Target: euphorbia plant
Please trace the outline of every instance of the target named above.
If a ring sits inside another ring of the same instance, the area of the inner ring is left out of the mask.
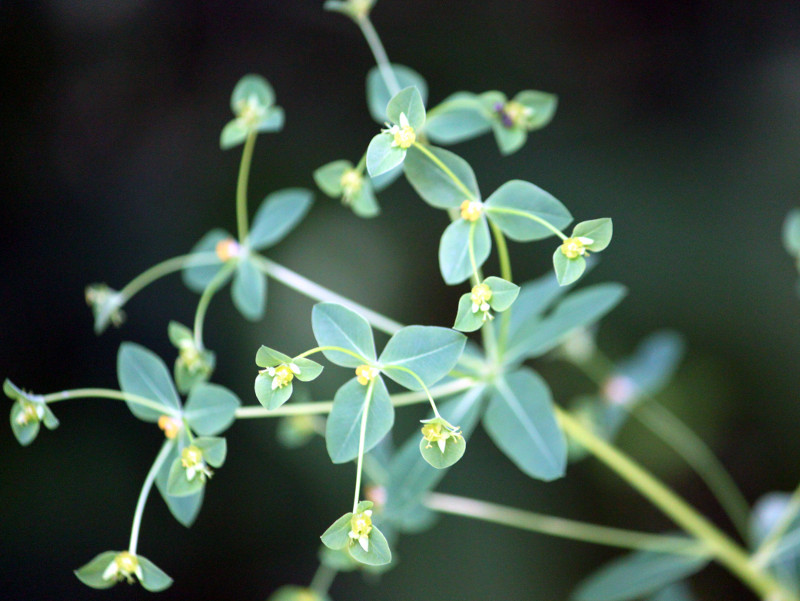
[[[444,212],[437,261],[445,285],[458,286],[462,298],[451,309],[451,328],[428,324],[404,325],[301,276],[264,254],[293,232],[311,208],[313,192],[299,187],[270,192],[250,220],[249,177],[257,136],[280,131],[285,119],[270,83],[259,75],[246,75],[234,88],[231,100],[233,119],[221,127],[220,148],[243,148],[235,197],[236,235],[217,228],[204,235],[189,253],[157,264],[118,291],[99,283],[86,289],[98,333],[122,323],[125,303],[157,278],[179,271],[188,287],[200,295],[191,328],[175,320],[164,325],[164,334],[177,349],[172,374],[163,359],[136,343],[123,343],[118,354],[119,390],[92,388],[43,394],[29,393],[6,379],[4,391],[13,401],[10,426],[21,445],[33,443],[41,426],[59,426],[50,406],[59,401],[91,397],[125,401],[135,417],[159,427],[165,438],[140,490],[127,549],[104,551],[75,572],[91,588],[109,588],[124,580],[157,592],[171,585],[171,578],[138,551],[144,507],[154,484],[177,521],[191,526],[207,494],[214,494],[214,471],[223,469],[229,445],[221,435],[238,419],[283,418],[284,438],[297,442],[321,434],[331,463],[355,463],[353,500],[332,498],[328,529],[321,533],[321,572],[389,569],[398,536],[430,528],[432,512],[455,514],[540,532],[634,550],[588,579],[576,592],[577,600],[691,599],[682,581],[715,559],[765,600],[797,601],[797,584],[786,564],[797,559],[789,535],[796,532],[797,499],[771,496],[751,512],[724,471],[698,440],[679,428],[658,429],[672,417],[651,398],[674,370],[680,345],[670,334],[648,340],[630,359],[617,365],[603,360],[587,330],[624,299],[625,287],[614,283],[596,284],[573,292],[569,287],[584,275],[591,255],[604,250],[612,240],[611,218],[591,216],[566,232],[574,217],[556,197],[531,182],[512,178],[483,199],[475,170],[464,158],[435,144],[455,143],[492,132],[501,154],[516,152],[533,132],[552,121],[557,98],[542,91],[455,93],[437,106],[427,107],[427,83],[415,70],[389,62],[370,21],[371,0],[327,2],[326,7],[347,15],[362,29],[378,63],[367,79],[368,107],[379,124],[360,157],[339,158],[316,169],[313,176],[320,189],[363,217],[379,216],[377,193],[402,175],[425,203]],[[650,500],[686,532],[682,535],[638,532],[562,519],[433,491],[450,466],[470,460],[469,440],[479,423],[502,453],[527,476],[547,482],[564,476],[569,460],[593,454]],[[245,400],[215,381],[216,353],[205,346],[204,323],[214,295],[230,282],[232,301],[245,320],[270,322],[267,288],[270,278],[318,301],[307,319],[318,346],[276,350],[267,329],[260,347],[241,350],[253,370]],[[648,417],[656,433],[688,458],[705,457],[692,464],[722,501],[740,531],[754,530],[751,554],[613,445],[617,430],[629,414]],[[555,403],[548,383],[528,362],[549,353],[558,354],[596,380],[598,387],[568,410]],[[544,250],[554,269],[533,282],[515,282],[508,242],[548,242]],[[309,391],[331,365],[350,370],[350,377],[328,401],[298,402],[294,389]],[[288,586],[274,593],[273,600],[325,599],[331,578],[314,578],[309,587]],[[431,411],[411,432],[395,426],[395,412],[420,403]],[[391,336],[380,354],[376,350],[373,329]],[[494,250],[500,268],[496,274],[483,273]]]

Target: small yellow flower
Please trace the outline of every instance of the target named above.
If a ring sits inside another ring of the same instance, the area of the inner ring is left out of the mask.
[[[107,581],[112,579],[118,582],[124,579],[131,585],[134,581],[134,574],[141,582],[142,578],[142,571],[136,556],[127,551],[122,551],[116,555],[114,559],[103,572],[102,579]]]
[[[355,372],[358,382],[362,385],[366,385],[376,377],[381,371],[377,368],[366,365],[361,365],[356,368]]]
[[[470,222],[474,222],[479,219],[482,211],[483,210],[482,205],[479,201],[464,200],[460,206],[460,214],[463,219]]]
[[[20,405],[22,409],[17,415],[15,419],[18,426],[25,426],[31,423],[36,423],[41,421],[44,417],[45,413],[44,406],[40,404],[27,401],[23,399],[18,399],[17,401]]]
[[[236,112],[237,118],[241,120],[247,127],[255,127],[263,118],[266,113],[267,108],[261,104],[256,94],[252,94],[245,99],[239,100],[236,105]]]
[[[351,539],[358,542],[365,552],[369,552],[369,535],[373,529],[371,517],[373,510],[366,510],[352,515],[351,522],[351,529],[348,534]]]
[[[190,445],[183,449],[181,453],[181,464],[186,470],[187,479],[191,481],[197,476],[202,482],[208,477],[212,476],[213,472],[206,464],[201,449],[194,445]]]
[[[580,256],[588,256],[589,254],[585,247],[592,244],[595,241],[586,237],[576,237],[565,239],[560,247],[561,252],[569,259],[574,259]]]
[[[271,389],[283,388],[291,382],[296,374],[300,374],[300,369],[295,363],[283,364],[274,367],[269,367],[259,372],[264,373],[272,377]]]
[[[410,126],[408,119],[405,113],[401,113],[399,119],[399,125],[396,124],[382,131],[393,136],[392,147],[398,147],[401,149],[405,150],[412,146],[416,140],[416,136],[414,128]]]
[[[424,439],[429,442],[425,448],[432,448],[432,443],[436,443],[442,453],[444,453],[447,441],[451,440],[456,443],[463,439],[460,428],[449,425],[440,418],[434,418],[423,426],[421,430]]]
[[[472,313],[476,313],[480,310],[483,314],[483,321],[494,318],[489,312],[490,308],[489,300],[492,298],[492,292],[490,287],[486,284],[480,284],[473,287],[471,291]]]
[[[237,257],[240,255],[241,249],[240,245],[234,240],[231,238],[230,238],[219,241],[214,249],[219,259],[224,262]]]
[[[165,415],[161,415],[159,418],[157,423],[159,428],[165,433],[165,437],[169,439],[174,439],[182,427],[182,423],[179,419]]]
[[[363,183],[363,175],[354,169],[347,169],[342,175],[340,179],[340,184],[342,188],[342,199],[345,204],[349,204],[356,195],[361,190]]]

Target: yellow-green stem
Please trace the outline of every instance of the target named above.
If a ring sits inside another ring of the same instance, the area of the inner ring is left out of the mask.
[[[123,304],[129,300],[137,293],[150,284],[164,276],[179,271],[184,268],[189,260],[192,260],[193,264],[198,266],[214,264],[220,261],[215,252],[204,252],[202,253],[193,253],[182,255],[165,260],[151,267],[133,279],[119,291],[119,295],[124,299]]]
[[[101,398],[125,401],[145,407],[173,417],[180,417],[180,411],[175,408],[167,406],[147,398],[111,389],[86,388],[84,389],[72,389],[44,395],[40,398],[46,403],[51,403],[68,400],[73,400],[81,398]]]
[[[175,444],[175,440],[166,440],[163,444],[161,449],[149,471],[146,477],[139,495],[135,509],[128,549],[131,554],[136,555],[138,540],[144,508],[153,484],[158,473],[161,467]]]
[[[240,166],[237,185],[236,198],[237,231],[240,244],[244,244],[249,232],[247,198],[249,175],[257,132],[252,129],[247,135],[244,145]]]
[[[510,257],[505,237],[501,229],[491,220],[490,224],[498,254],[501,276],[505,280],[513,283]],[[500,331],[498,338],[498,350],[500,357],[504,353],[509,331],[511,313],[513,310],[513,306],[501,314]]]
[[[358,456],[357,461],[357,471],[354,498],[353,507],[353,513],[356,512],[360,497],[361,482],[365,444],[366,430],[368,418],[369,407],[371,402],[375,379],[369,381],[366,393],[362,416],[360,428]]]
[[[198,303],[195,315],[193,328],[194,332],[194,343],[196,348],[201,351],[204,350],[203,335],[204,320],[210,302],[214,295],[224,283],[236,266],[235,261],[229,261],[216,273],[203,292]]]
[[[497,213],[513,215],[529,219],[538,223],[550,230],[562,240],[566,240],[567,236],[548,221],[536,215],[534,215],[525,211],[503,207],[495,207],[493,206],[486,209],[487,212],[492,213]]]
[[[368,15],[365,14],[356,20],[372,52],[382,78],[391,96],[396,95],[401,89],[394,72],[391,68],[387,54],[378,35],[371,22]]]

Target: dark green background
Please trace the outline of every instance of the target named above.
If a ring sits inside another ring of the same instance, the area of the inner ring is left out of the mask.
[[[563,201],[578,219],[613,216],[616,238],[588,280],[624,282],[631,294],[600,328],[600,341],[615,355],[627,353],[647,332],[666,326],[684,332],[691,350],[666,401],[710,441],[752,501],[768,490],[791,490],[800,472],[797,272],[779,244],[782,216],[800,201],[800,5],[795,2],[434,2],[381,0],[373,16],[391,58],[426,75],[433,104],[455,91],[542,89],[560,94],[557,118],[514,157],[501,159],[489,136],[454,148],[474,166],[484,196],[512,177],[533,181]],[[165,328],[170,318],[190,323],[197,299],[175,277],[159,282],[130,302],[126,326],[95,338],[82,296],[85,284],[102,280],[117,288],[157,261],[183,253],[212,226],[235,228],[233,202],[239,152],[218,150],[218,132],[229,118],[229,93],[241,74],[258,71],[271,81],[288,118],[284,131],[258,139],[251,188],[253,203],[275,188],[312,185],[312,169],[337,158],[357,160],[377,127],[367,116],[362,83],[372,60],[356,26],[309,0],[241,2],[65,1],[0,3],[3,231],[0,258],[0,375],[40,393],[85,386],[116,387],[115,356],[120,340],[137,341],[172,361]],[[4,599],[122,599],[148,596],[138,587],[96,593],[80,585],[70,572],[103,550],[124,548],[140,484],[159,446],[161,432],[134,419],[120,402],[82,401],[54,406],[63,425],[24,449],[0,428],[0,579]],[[317,537],[349,504],[354,469],[330,464],[320,441],[294,453],[274,443],[274,422],[237,423],[230,431],[228,464],[212,480],[203,511],[191,531],[174,522],[156,496],[147,507],[139,550],[177,580],[163,599],[263,599],[282,583],[307,583],[314,571]],[[446,288],[437,271],[436,248],[447,217],[423,204],[403,181],[381,196],[383,216],[365,223],[322,195],[303,226],[269,256],[402,322],[450,325],[462,287]],[[336,580],[334,599],[565,599],[577,580],[615,552],[447,517],[432,532],[400,541],[397,568],[372,587],[351,574]],[[659,530],[674,527],[592,460],[573,468],[565,480],[546,485],[527,480],[478,432],[465,459],[445,478],[443,490],[612,525]],[[270,306],[264,323],[245,324],[224,292],[212,303],[206,338],[219,357],[218,378],[252,404],[253,353],[262,343],[294,353],[312,344],[309,301],[270,281]],[[709,492],[666,451],[631,425],[622,445],[727,528]],[[518,281],[549,270],[552,241],[511,248]],[[716,567],[694,581],[703,599],[752,599]],[[592,387],[563,366],[539,361],[560,402]],[[312,389],[316,398],[327,398],[345,375],[334,370]]]

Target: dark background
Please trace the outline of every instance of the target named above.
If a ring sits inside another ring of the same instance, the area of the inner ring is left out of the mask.
[[[391,58],[426,75],[433,104],[455,91],[542,89],[560,95],[557,118],[514,157],[502,159],[488,136],[453,148],[474,166],[485,197],[509,178],[529,179],[559,197],[579,220],[611,215],[616,238],[588,280],[624,282],[630,296],[604,323],[598,335],[611,354],[625,354],[648,332],[666,325],[685,334],[691,351],[665,401],[711,443],[752,501],[768,490],[792,490],[798,479],[800,397],[797,273],[779,243],[782,218],[800,199],[800,4],[793,2],[435,2],[381,0],[372,16]],[[174,277],[160,281],[130,302],[125,326],[95,338],[82,296],[85,284],[101,280],[118,289],[151,264],[184,252],[212,226],[235,227],[233,203],[239,151],[218,151],[219,130],[230,117],[229,94],[241,74],[258,71],[270,80],[288,117],[283,133],[258,139],[251,182],[251,203],[284,186],[313,186],[312,169],[337,158],[357,160],[377,127],[365,111],[363,81],[372,59],[355,25],[310,0],[217,2],[63,0],[48,2],[0,2],[2,221],[0,308],[0,376],[41,393],[86,386],[116,387],[115,354],[122,339],[136,341],[173,360],[165,329],[170,318],[190,324],[197,299]],[[7,428],[0,430],[0,580],[5,599],[145,598],[140,587],[117,586],[112,592],[87,590],[70,572],[103,550],[124,548],[139,488],[159,445],[161,432],[134,419],[120,402],[85,400],[54,406],[63,425],[22,449]],[[173,521],[156,495],[145,512],[139,550],[177,580],[164,599],[264,599],[282,583],[308,583],[316,568],[317,536],[348,507],[354,469],[330,464],[320,439],[301,451],[287,452],[274,442],[275,423],[263,421],[235,424],[229,433],[229,461],[212,480],[200,518],[190,531]],[[437,272],[436,247],[447,216],[423,204],[403,181],[381,196],[383,216],[364,223],[322,195],[303,226],[269,255],[306,276],[404,322],[449,325],[462,287],[446,288]],[[578,580],[615,551],[444,517],[435,530],[399,541],[399,564],[375,586],[346,574],[331,589],[335,599],[564,599]],[[478,432],[470,444],[470,455],[445,478],[443,490],[606,524],[656,530],[674,526],[592,460],[574,467],[566,479],[546,485],[525,479]],[[252,404],[253,356],[260,343],[294,352],[312,344],[309,301],[271,281],[269,310],[263,324],[245,323],[222,292],[212,303],[206,341],[220,358],[216,378]],[[621,444],[722,525],[729,527],[708,492],[671,454],[631,424]],[[511,246],[518,281],[549,270],[552,242]],[[710,568],[693,581],[702,599],[753,599],[718,568]],[[539,361],[561,402],[591,386],[565,367]],[[338,373],[312,388],[316,398],[328,398],[343,375]]]

